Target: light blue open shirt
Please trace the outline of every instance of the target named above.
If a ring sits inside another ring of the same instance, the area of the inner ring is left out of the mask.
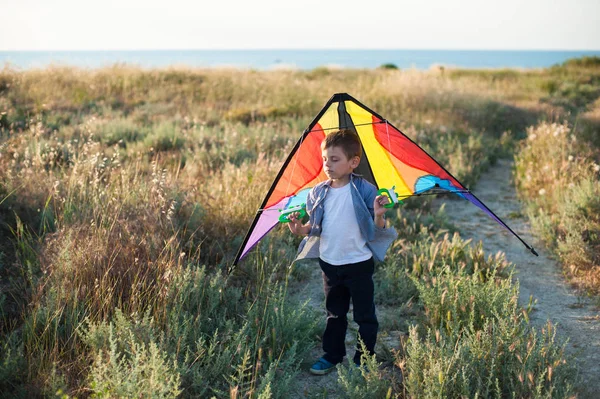
[[[383,261],[388,248],[398,235],[394,227],[380,228],[374,224],[374,211],[373,204],[377,194],[377,188],[363,178],[355,174],[351,174],[350,179],[352,199],[357,222],[360,230],[366,241],[367,246],[373,254],[374,260],[378,262]],[[296,260],[320,257],[319,248],[324,210],[324,201],[331,184],[331,180],[317,184],[308,194],[306,208],[309,218],[311,229],[307,237],[303,239],[299,247]]]

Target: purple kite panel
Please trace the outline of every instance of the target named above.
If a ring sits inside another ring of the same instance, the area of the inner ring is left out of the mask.
[[[244,257],[262,238],[278,224],[278,219],[280,214],[279,210],[284,209],[286,204],[289,200],[289,196],[281,200],[280,202],[268,209],[263,210],[241,254],[240,259]]]
[[[463,197],[467,199],[475,205],[481,209],[487,214],[494,220],[508,230],[511,231],[505,223],[501,220],[488,208],[483,204],[480,200],[470,193],[461,193]]]

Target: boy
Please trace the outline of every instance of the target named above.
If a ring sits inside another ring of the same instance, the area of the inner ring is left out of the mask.
[[[377,187],[352,172],[358,167],[363,151],[358,135],[350,130],[340,130],[326,136],[321,145],[324,171],[329,180],[314,187],[308,195],[306,207],[309,218],[308,224],[302,224],[297,213],[290,215],[289,227],[292,233],[307,236],[301,243],[297,259],[318,257],[323,275],[327,314],[326,328],[323,337],[323,349],[325,353],[311,368],[310,372],[317,375],[323,375],[334,369],[346,354],[345,339],[347,324],[347,315],[351,297],[353,303],[354,319],[359,326],[359,335],[370,354],[374,353],[378,324],[375,311],[373,274],[374,270],[374,260],[382,261],[389,246],[398,234],[393,228],[385,228],[384,214],[388,210],[383,206],[389,202],[388,198],[377,194]],[[355,364],[360,365],[361,352],[358,346],[353,359]]]

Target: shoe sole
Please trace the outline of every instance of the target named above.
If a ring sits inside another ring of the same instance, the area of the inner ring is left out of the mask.
[[[310,373],[314,375],[324,375],[329,373],[335,369],[335,367],[333,367],[328,369],[322,370],[309,369]]]

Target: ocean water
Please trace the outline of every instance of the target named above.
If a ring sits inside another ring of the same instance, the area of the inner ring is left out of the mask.
[[[319,67],[360,68],[375,68],[390,62],[400,68],[428,69],[435,65],[441,65],[465,68],[544,68],[561,63],[568,59],[585,56],[600,56],[600,50],[593,51],[467,50],[143,50],[138,51],[0,51],[0,67],[8,65],[13,68],[22,69],[42,68],[51,65],[67,65],[88,68],[95,68],[117,64],[128,64],[148,68],[179,66],[210,68],[231,67],[235,68],[264,70],[285,68],[309,70]]]

